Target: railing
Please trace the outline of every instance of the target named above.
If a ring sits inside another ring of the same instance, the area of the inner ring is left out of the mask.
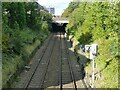
[[[60,17],[55,17],[51,18],[55,21],[58,20],[68,20],[68,18]]]

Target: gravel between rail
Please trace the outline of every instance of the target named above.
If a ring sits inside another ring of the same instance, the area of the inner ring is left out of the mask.
[[[45,89],[52,88],[58,88],[62,89],[67,88],[74,88],[75,90],[75,87],[80,88],[86,88],[82,81],[83,81],[81,67],[77,62],[77,59],[73,51],[71,50],[69,41],[66,40],[64,36],[64,35],[59,32],[57,33],[51,34],[40,49],[36,52],[35,56],[31,59],[31,63],[30,68],[28,71],[25,70],[21,73],[19,81],[16,84],[15,88],[41,88]],[[75,85],[76,83],[76,87]]]

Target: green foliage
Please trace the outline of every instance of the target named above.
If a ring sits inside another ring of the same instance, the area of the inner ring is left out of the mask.
[[[65,9],[65,11],[62,15],[62,17],[66,17],[70,16],[70,12],[71,14],[73,10],[74,12],[74,9],[78,7],[79,3],[80,2],[71,2],[70,4],[69,2],[69,7]]]
[[[1,34],[3,35],[2,40],[3,47],[2,45],[3,52],[7,53],[10,47],[9,44],[10,39],[9,41],[9,36],[5,34]]]
[[[23,67],[29,60],[34,51],[38,46],[39,45],[43,43],[43,42],[49,34],[49,30],[51,29],[52,17],[52,15],[51,15],[44,10],[45,9],[41,7],[41,8],[38,7],[38,3],[32,2],[24,3],[26,2],[3,2],[2,5],[2,22],[3,20],[2,27],[2,50],[3,74],[3,87],[6,86],[6,82],[11,78],[11,75],[15,74],[19,69],[23,68]]]
[[[119,20],[118,22],[119,11],[117,10],[120,10],[118,7],[120,5],[116,2],[94,2],[96,3],[88,2],[80,2],[77,8],[76,6],[74,9],[68,17],[69,19],[69,23],[66,28],[67,31],[69,31],[70,35],[74,35],[75,41],[76,39],[79,43],[84,45],[87,44],[97,43],[99,47],[98,51],[99,53],[96,60],[97,66],[97,70],[102,72],[102,79],[100,80],[95,81],[96,87],[100,88],[109,87],[116,88],[118,84],[117,84],[118,81],[115,82],[117,83],[112,83],[113,81],[117,80],[118,74],[117,70],[118,68],[117,66],[118,62],[118,58],[120,58],[118,52],[118,44],[119,26]],[[91,68],[91,64],[87,64],[89,65],[85,67],[88,72],[90,75]],[[64,14],[68,13],[69,10],[70,4],[67,11],[66,9],[64,13]],[[113,74],[110,74],[114,72],[114,76]],[[98,83],[100,84],[97,84]]]
[[[48,31],[47,28],[48,30],[48,25],[46,21],[43,21],[42,26],[42,30],[44,31]]]
[[[26,16],[25,5],[22,1],[22,3],[18,2],[18,7],[17,11],[18,15],[18,19],[17,17],[18,20],[17,20],[20,27],[22,30],[26,25]]]

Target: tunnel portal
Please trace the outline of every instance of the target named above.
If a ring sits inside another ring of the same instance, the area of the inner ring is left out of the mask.
[[[68,23],[61,23],[63,24],[57,23],[52,23],[52,32],[65,32],[65,28]]]

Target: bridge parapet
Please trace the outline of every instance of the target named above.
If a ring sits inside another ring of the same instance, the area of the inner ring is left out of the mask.
[[[68,18],[60,17],[54,17],[51,19],[56,20],[68,20]]]
[[[69,23],[68,18],[60,17],[54,17],[52,18],[54,23]]]

